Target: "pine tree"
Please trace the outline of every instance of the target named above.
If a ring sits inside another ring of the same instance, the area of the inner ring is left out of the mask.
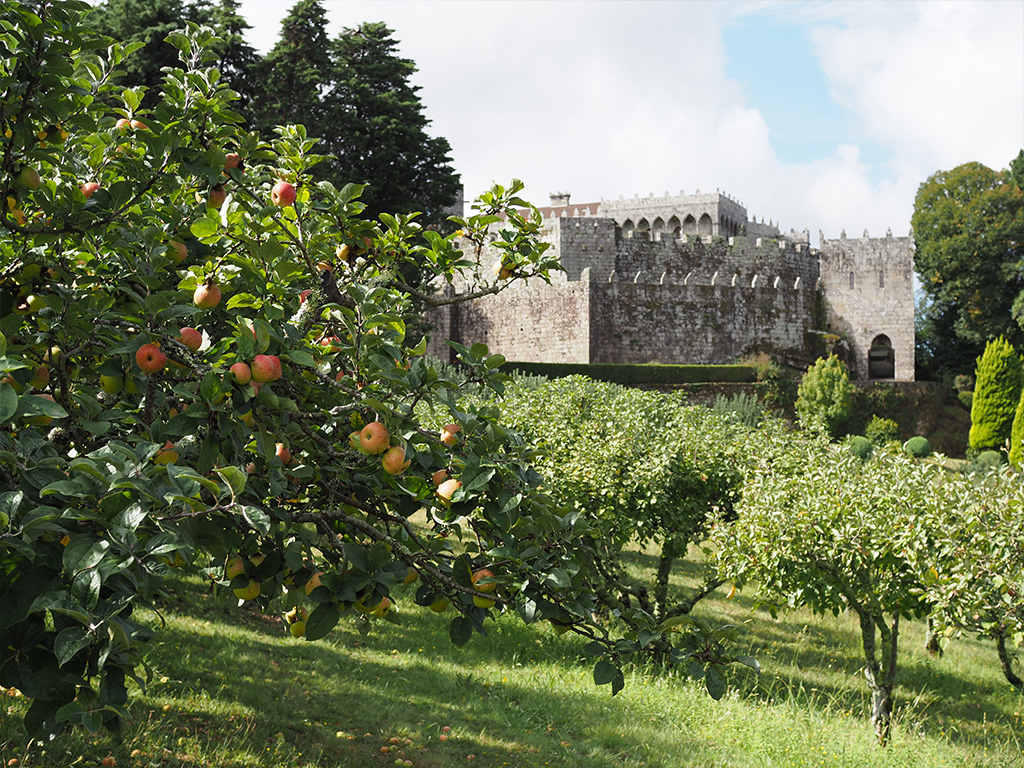
[[[424,114],[417,87],[409,82],[417,67],[412,61],[398,56],[392,32],[384,23],[364,23],[358,28],[344,31],[334,42],[335,65],[332,90],[325,95],[331,115],[331,129],[325,136],[328,150],[337,158],[327,166],[333,179],[369,183],[362,197],[371,217],[382,211],[402,212],[421,211],[427,224],[442,225],[460,190],[460,179],[451,166],[450,146],[446,139],[428,135],[429,121]]]
[[[969,445],[973,450],[1002,449],[1011,438],[1015,415],[1024,389],[1024,366],[1020,357],[1004,337],[999,337],[988,342],[982,355],[978,359],[975,390],[973,396],[971,414],[972,424],[969,434]]]

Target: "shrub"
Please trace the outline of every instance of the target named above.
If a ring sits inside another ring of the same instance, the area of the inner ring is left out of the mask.
[[[876,445],[884,445],[898,440],[898,425],[894,420],[880,417],[875,413],[872,418],[865,431],[865,437]]]
[[[848,451],[863,461],[870,459],[873,453],[874,443],[865,436],[851,436],[846,443],[846,447]]]
[[[804,376],[799,386],[795,409],[804,426],[822,422],[831,436],[836,437],[842,434],[851,417],[853,409],[853,389],[844,363],[834,354],[828,358],[819,358]]]
[[[989,342],[978,362],[971,414],[972,424],[969,435],[969,443],[972,448],[983,450],[989,448],[1002,448],[1010,438],[1014,419],[1024,382],[1024,369],[1020,357],[1005,338],[1000,337]]]
[[[980,451],[972,460],[962,466],[960,471],[964,474],[979,473],[986,473],[1003,467],[1006,463],[1006,458],[1003,452],[994,450]]]
[[[958,393],[973,392],[975,385],[974,377],[967,374],[959,374],[954,379],[954,387]]]
[[[907,441],[904,445],[904,451],[909,455],[918,458],[923,458],[932,454],[932,447],[928,439],[922,436],[914,436]]]
[[[721,416],[731,416],[744,425],[755,429],[764,417],[764,410],[755,394],[742,392],[731,397],[724,395],[718,395],[712,409],[715,413]]]
[[[957,400],[969,413],[972,409],[974,391],[960,391],[957,395]]]

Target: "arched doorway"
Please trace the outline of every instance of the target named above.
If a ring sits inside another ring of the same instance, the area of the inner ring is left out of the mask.
[[[868,379],[895,379],[895,356],[891,341],[887,335],[878,335],[872,341],[868,354]]]

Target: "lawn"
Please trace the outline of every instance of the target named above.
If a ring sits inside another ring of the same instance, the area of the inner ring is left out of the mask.
[[[878,748],[865,713],[868,703],[855,624],[849,616],[817,617],[799,610],[774,618],[753,609],[743,595],[727,601],[722,590],[700,605],[702,613],[742,625],[740,647],[762,661],[760,676],[737,666],[726,698],[716,703],[699,686],[670,670],[630,669],[625,690],[615,697],[595,686],[581,644],[544,626],[529,628],[514,620],[498,620],[461,650],[447,639],[447,617],[413,605],[410,595],[399,595],[402,627],[384,623],[365,636],[353,621],[343,621],[327,639],[314,644],[292,638],[278,619],[266,617],[212,594],[200,579],[173,578],[159,614],[166,623],[149,655],[153,681],[132,699],[131,720],[121,740],[78,732],[30,749],[19,719],[27,704],[23,698],[7,695],[0,724],[0,751],[5,765],[46,768],[99,765],[110,757],[120,766],[250,768],[288,765],[309,768],[409,765],[419,768],[444,768],[457,765],[586,768],[649,766],[1024,766],[1023,698],[1002,680],[992,646],[970,640],[956,642],[941,659],[924,653],[923,626],[909,624],[903,635],[895,736],[889,748]],[[644,568],[646,555],[634,554],[634,567]]]

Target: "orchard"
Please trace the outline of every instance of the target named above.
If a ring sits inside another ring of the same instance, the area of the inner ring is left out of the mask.
[[[470,250],[404,214],[363,220],[359,185],[313,181],[317,143],[302,126],[282,126],[271,136],[245,132],[207,52],[212,35],[195,25],[168,38],[181,54],[181,66],[166,73],[159,102],[144,110],[142,89],[118,87],[117,70],[132,48],[94,37],[82,20],[86,2],[0,2],[5,56],[0,75],[0,176],[4,184],[0,247],[0,682],[32,699],[25,726],[38,737],[80,724],[91,730],[120,727],[131,687],[147,683],[140,649],[154,630],[136,621],[135,608],[152,600],[170,567],[201,571],[224,597],[285,618],[293,635],[314,642],[344,619],[363,627],[400,622],[403,599],[451,614],[450,639],[462,645],[498,611],[515,612],[526,624],[554,619],[591,639],[596,682],[622,688],[618,658],[641,651],[661,636],[678,638],[678,657],[692,655],[694,633],[640,619],[647,634],[616,637],[592,616],[596,605],[581,568],[591,560],[592,521],[541,492],[528,443],[502,425],[494,406],[459,407],[453,383],[423,356],[426,340],[406,335],[418,305],[440,301],[427,285],[406,285],[403,265],[440,283],[460,275],[476,284],[467,301],[521,280],[546,279],[558,266],[537,238],[540,215],[518,196],[519,182],[483,193],[470,217],[453,219]],[[479,345],[456,348],[463,375],[496,393],[503,387],[502,359]],[[495,280],[481,263],[489,228],[497,225],[502,274]],[[415,580],[419,587],[399,595],[395,587]],[[721,661],[705,653],[698,666]]]

